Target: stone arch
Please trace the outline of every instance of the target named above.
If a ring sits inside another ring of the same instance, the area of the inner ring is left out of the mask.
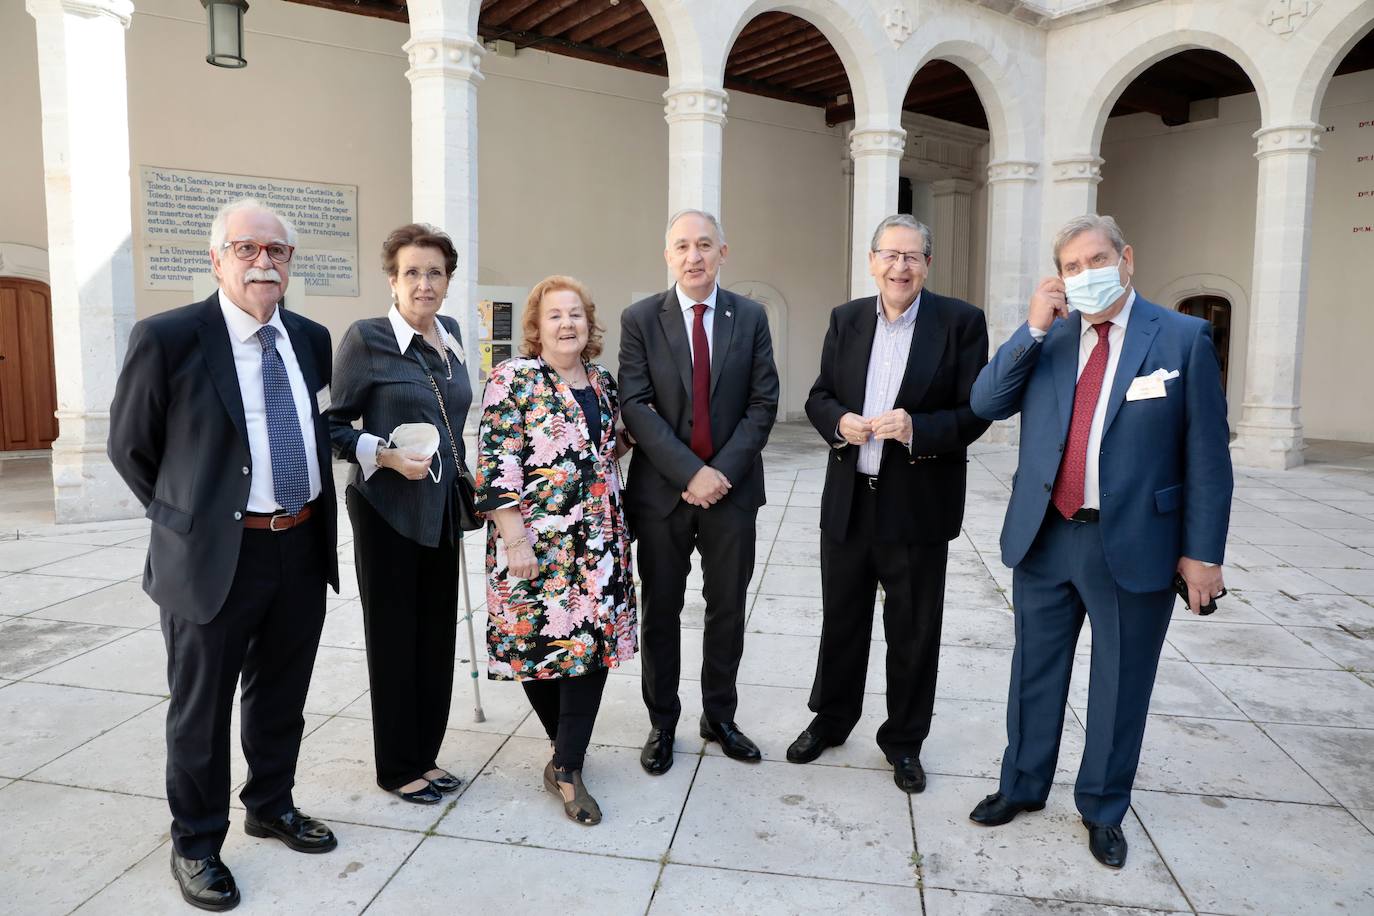
[[[908,87],[922,67],[934,59],[945,60],[959,67],[973,84],[988,120],[989,136],[989,156],[991,160],[1028,158],[1026,138],[1033,119],[1026,105],[1005,99],[999,88],[1019,85],[1015,75],[1006,64],[1014,62],[1014,58],[999,59],[990,49],[968,39],[949,39],[937,43],[923,51],[900,83],[902,96],[898,101],[899,108]]]
[[[1313,43],[1313,52],[1301,69],[1301,75],[1296,84],[1292,110],[1297,114],[1297,119],[1318,122],[1324,96],[1336,69],[1357,42],[1374,28],[1374,0],[1365,0],[1358,4]]]

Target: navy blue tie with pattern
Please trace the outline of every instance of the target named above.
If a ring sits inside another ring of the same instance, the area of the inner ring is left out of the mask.
[[[260,328],[256,335],[262,347],[262,375],[266,418],[273,475],[274,497],[288,514],[297,515],[309,498],[309,481],[305,449],[300,424],[290,383],[283,360],[276,346],[277,329],[269,325]]]

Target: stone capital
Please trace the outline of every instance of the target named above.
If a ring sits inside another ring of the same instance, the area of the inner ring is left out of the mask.
[[[410,66],[405,75],[412,83],[419,79],[435,77],[453,78],[479,82],[484,78],[480,66],[485,49],[479,42],[467,36],[441,33],[419,33],[401,46],[408,56]]]
[[[1251,134],[1257,140],[1256,159],[1280,153],[1300,153],[1313,154],[1321,150],[1320,140],[1324,129],[1321,125],[1311,122],[1300,122],[1292,124],[1264,127]]]
[[[988,184],[1007,182],[1033,182],[1038,180],[1038,163],[1032,161],[1016,160],[999,160],[990,162],[987,167]]]
[[[1101,168],[1105,160],[1100,157],[1092,155],[1081,155],[1054,160],[1052,164],[1053,178],[1054,182],[1085,182],[1097,185],[1102,179]]]
[[[931,192],[934,197],[941,197],[951,195],[971,195],[976,188],[976,183],[968,179],[956,178],[947,178],[930,182]]]
[[[688,121],[703,121],[723,125],[726,121],[726,112],[728,108],[728,93],[721,89],[702,87],[671,87],[661,95],[665,99],[664,116],[669,123]]]
[[[61,14],[91,18],[106,16],[114,19],[127,29],[130,25],[134,9],[133,0],[27,0],[26,5],[27,11],[36,18],[44,15]]]
[[[855,159],[874,156],[901,159],[905,148],[906,130],[899,128],[865,128],[851,131],[849,136],[851,157]]]

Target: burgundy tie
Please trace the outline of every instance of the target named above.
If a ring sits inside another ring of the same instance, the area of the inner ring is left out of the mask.
[[[691,440],[691,450],[704,461],[709,461],[713,454],[710,424],[709,399],[710,395],[710,350],[704,322],[704,314],[708,306],[702,302],[693,305],[694,317],[692,337],[693,369],[692,387],[693,405],[693,422]]]
[[[1057,510],[1068,520],[1083,506],[1084,500],[1087,448],[1093,418],[1103,385],[1110,352],[1109,335],[1111,321],[1105,321],[1093,327],[1098,335],[1098,340],[1076,385],[1073,410],[1067,442],[1052,494],[1052,501]]]

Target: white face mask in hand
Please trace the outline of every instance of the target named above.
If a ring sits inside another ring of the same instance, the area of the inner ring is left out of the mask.
[[[394,447],[402,451],[410,458],[420,460],[433,454],[437,460],[441,440],[440,434],[436,426],[429,423],[407,423],[399,425],[393,430],[386,444],[387,447]],[[442,460],[432,461],[429,474],[434,483],[440,482],[442,471]]]

